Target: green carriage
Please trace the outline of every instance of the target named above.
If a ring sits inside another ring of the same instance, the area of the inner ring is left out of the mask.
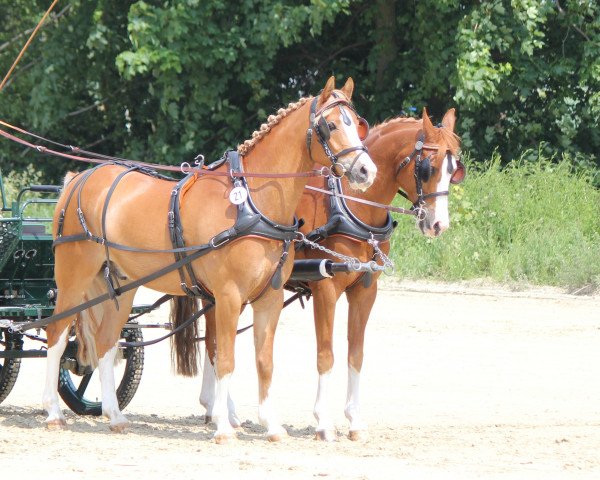
[[[18,332],[18,325],[48,317],[53,314],[57,292],[54,277],[54,259],[52,247],[52,212],[61,188],[53,185],[34,185],[21,189],[14,201],[8,203],[1,172],[0,173],[0,192],[2,200],[2,209],[0,219],[0,403],[6,399],[16,382],[23,358],[42,358],[46,356],[46,341],[43,328],[32,333]],[[62,358],[59,376],[59,393],[67,405],[79,415],[101,415],[101,405],[94,390],[94,372],[91,368],[80,365],[77,360],[77,344],[73,334]],[[127,346],[122,348],[124,360],[121,370],[122,374],[117,393],[120,407],[124,408],[132,399],[138,387],[143,369],[144,351],[142,346]],[[122,338],[127,342],[140,342],[142,338],[141,326],[132,321],[122,330]],[[148,308],[136,307],[132,313],[140,313]]]

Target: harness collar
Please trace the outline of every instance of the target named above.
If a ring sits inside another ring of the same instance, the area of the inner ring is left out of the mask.
[[[397,223],[392,218],[389,212],[387,212],[386,224],[382,227],[377,227],[369,225],[360,220],[357,216],[352,213],[343,197],[342,184],[340,178],[329,177],[327,180],[327,188],[333,193],[329,199],[329,218],[326,224],[308,233],[306,236],[309,240],[318,242],[332,235],[344,235],[362,241],[374,240],[381,243],[389,240]]]

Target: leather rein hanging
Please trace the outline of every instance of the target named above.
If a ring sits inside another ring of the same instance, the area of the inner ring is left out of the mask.
[[[187,166],[177,166],[156,164],[95,153],[75,146],[62,144],[12,125],[0,120],[0,125],[4,126],[20,133],[57,146],[71,152],[67,153],[29,142],[0,129],[0,136],[43,154],[59,157],[80,162],[100,164],[109,163],[137,166],[146,173],[156,174],[158,170],[188,174],[195,173],[201,176],[226,176],[262,178],[285,178],[326,176],[330,173],[326,167],[308,172],[288,173],[259,173],[224,172],[201,168],[190,167],[187,163],[182,164]],[[164,179],[173,180],[170,176]]]

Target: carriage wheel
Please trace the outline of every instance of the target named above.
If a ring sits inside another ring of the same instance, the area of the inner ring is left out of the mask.
[[[0,404],[8,396],[15,384],[20,368],[21,362],[21,358],[5,358],[0,360]],[[22,340],[16,335],[10,334],[7,329],[0,329],[0,351],[22,350]]]
[[[59,375],[59,394],[68,407],[79,415],[87,415],[98,416],[102,414],[100,386],[97,370],[92,370],[88,367],[83,369],[78,365],[74,354],[68,355],[77,349],[67,348],[67,352],[63,358]],[[117,390],[117,398],[121,411],[129,404],[136,392],[140,382],[143,369],[144,355],[144,347],[127,347],[122,349],[123,360],[115,366],[115,381],[118,385]],[[135,329],[124,328],[121,337],[126,342],[139,342],[143,340],[141,329]],[[74,340],[68,342],[73,345]]]

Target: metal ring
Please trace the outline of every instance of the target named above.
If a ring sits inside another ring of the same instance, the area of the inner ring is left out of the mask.
[[[343,177],[346,172],[345,168],[342,164],[338,163],[334,163],[330,169],[332,175],[336,177],[336,178],[340,178]],[[339,173],[340,168],[341,169],[341,173]]]
[[[191,168],[191,166],[188,162],[184,162],[180,164],[180,169],[183,174],[184,174],[188,173],[184,170],[185,166],[187,166],[188,172]]]

